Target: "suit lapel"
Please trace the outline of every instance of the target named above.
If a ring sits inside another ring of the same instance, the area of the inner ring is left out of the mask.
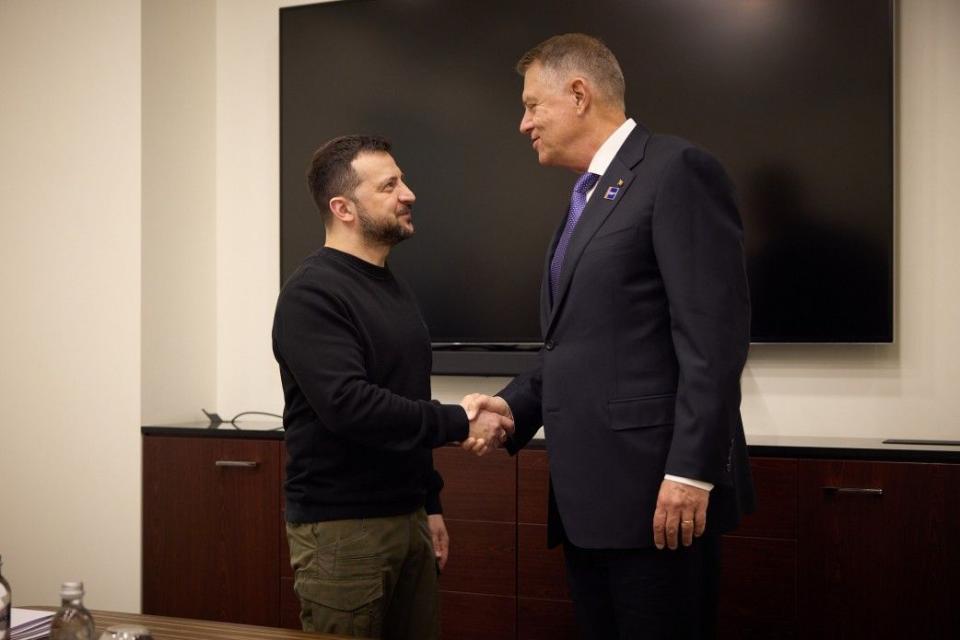
[[[565,255],[556,298],[550,306],[549,277],[550,260],[559,237],[556,233],[548,255],[541,294],[541,310],[548,309],[546,314],[541,313],[542,320],[544,315],[548,318],[543,333],[545,340],[553,326],[567,294],[573,274],[585,248],[607,218],[623,199],[625,193],[634,179],[634,174],[631,169],[642,160],[649,133],[643,126],[637,125],[609,166],[606,172],[599,181],[575,228]],[[618,189],[612,198],[606,196],[611,188]]]

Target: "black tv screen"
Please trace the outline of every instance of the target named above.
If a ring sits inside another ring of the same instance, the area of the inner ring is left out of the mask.
[[[893,9],[889,0],[596,0],[588,4],[564,0],[348,0],[280,9],[281,121],[281,278],[286,279],[304,257],[323,244],[323,227],[306,188],[304,174],[313,150],[327,139],[352,132],[386,135],[417,199],[414,209],[416,236],[392,250],[388,264],[415,289],[435,344],[491,346],[539,343],[538,293],[546,248],[564,214],[574,175],[562,169],[540,167],[527,139],[519,134],[522,80],[513,67],[524,51],[551,35],[579,30],[602,38],[619,58],[627,81],[627,114],[654,131],[679,135],[711,151],[726,167],[736,185],[742,218],[753,309],[752,338],[758,342],[891,342],[893,336]]]

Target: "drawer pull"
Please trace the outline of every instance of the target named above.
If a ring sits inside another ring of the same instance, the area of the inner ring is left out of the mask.
[[[259,463],[255,461],[246,461],[224,460],[215,460],[215,466],[220,467],[232,467],[249,468],[253,468],[258,467]]]
[[[881,497],[883,494],[883,489],[873,488],[855,488],[841,487],[825,486],[823,489],[824,493],[831,494],[840,494],[857,495]]]

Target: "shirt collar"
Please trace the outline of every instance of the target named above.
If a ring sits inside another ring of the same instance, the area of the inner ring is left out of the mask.
[[[637,124],[632,118],[628,118],[609,136],[594,155],[589,166],[588,171],[601,176],[605,173],[616,155],[630,134]]]

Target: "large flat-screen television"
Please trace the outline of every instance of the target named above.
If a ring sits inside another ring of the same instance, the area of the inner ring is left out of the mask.
[[[348,0],[280,9],[281,215],[281,277],[286,280],[302,259],[323,244],[323,226],[305,185],[305,169],[316,146],[346,133],[375,133],[391,139],[398,162],[416,194],[414,237],[393,249],[390,267],[413,286],[435,343],[435,373],[511,373],[527,364],[525,349],[536,349],[540,341],[538,295],[547,244],[565,214],[568,195],[576,176],[562,169],[541,167],[520,131],[522,78],[513,70],[517,59],[531,46],[554,34],[578,31],[601,37],[618,57],[626,77],[628,115],[656,132],[679,135],[711,151],[726,167],[736,185],[745,231],[745,247],[753,310],[752,338],[755,342],[880,343],[893,341],[893,4],[886,0],[451,0]]]

